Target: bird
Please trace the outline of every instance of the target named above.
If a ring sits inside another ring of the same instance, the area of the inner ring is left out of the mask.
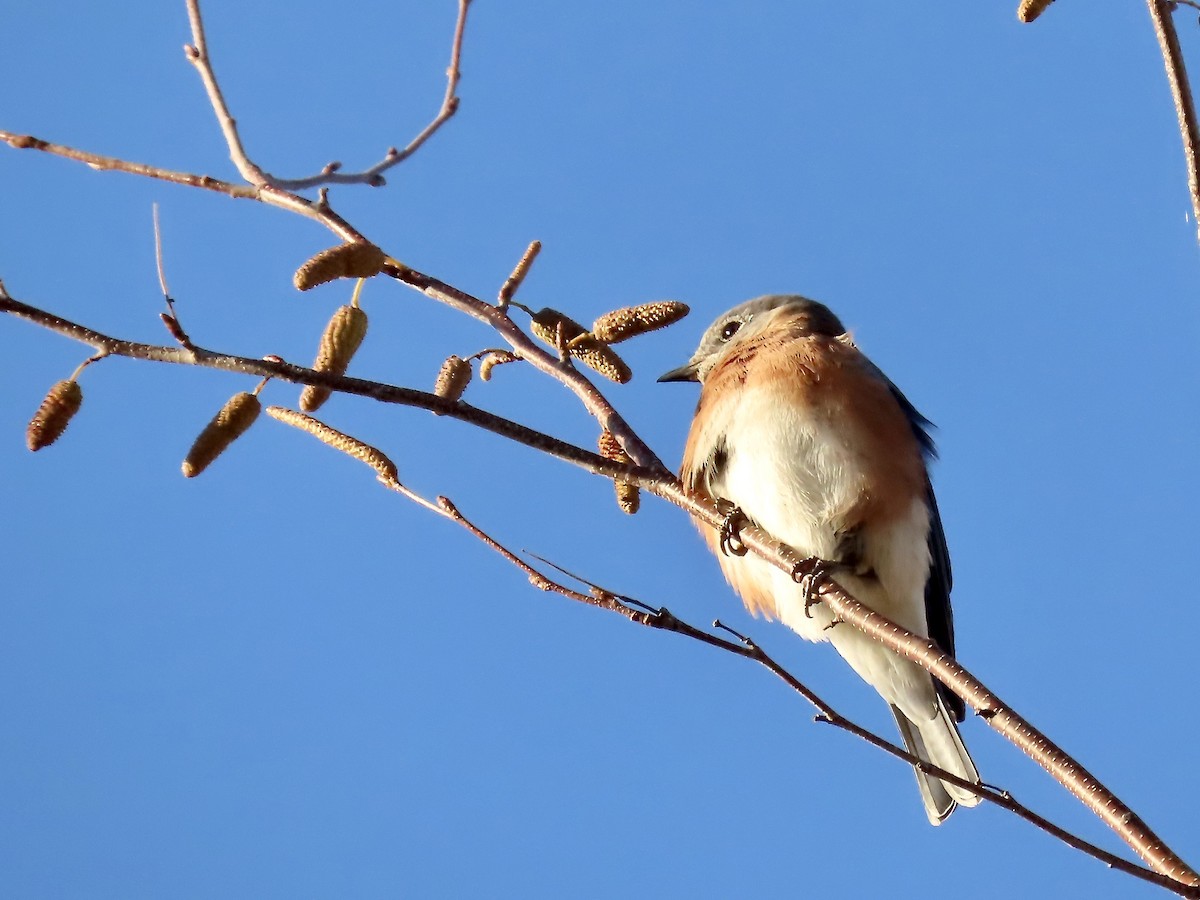
[[[699,382],[702,388],[685,446],[680,476],[684,486],[734,510],[720,531],[697,521],[727,580],[751,613],[780,621],[811,642],[829,642],[859,676],[887,701],[908,752],[974,784],[980,777],[956,726],[965,716],[964,703],[924,669],[832,615],[811,588],[752,555],[730,553],[729,529],[736,520],[758,526],[805,558],[825,561],[825,573],[861,602],[915,634],[932,639],[946,654],[955,654],[949,554],[927,467],[936,455],[929,423],[858,347],[837,316],[824,304],[798,295],[767,295],[742,303],[718,318],[705,332],[688,363],[661,376],[659,382]],[[959,806],[976,806],[981,797],[966,788],[939,780],[914,766],[918,786],[930,824],[939,825]]]

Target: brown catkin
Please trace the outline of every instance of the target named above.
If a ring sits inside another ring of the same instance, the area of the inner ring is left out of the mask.
[[[586,333],[573,340],[569,346],[569,353],[581,362],[605,377],[617,383],[627,383],[634,375],[626,362],[610,347],[592,334]]]
[[[1018,19],[1024,23],[1028,23],[1032,22],[1036,19],[1046,10],[1053,0],[1022,0],[1019,6],[1017,14]]]
[[[488,353],[481,361],[479,373],[481,380],[486,381],[490,381],[492,370],[497,366],[517,361],[520,357],[515,354],[508,351],[499,350]]]
[[[458,401],[462,396],[472,377],[472,365],[457,355],[451,355],[444,362],[438,374],[433,392],[438,396],[451,401]]]
[[[378,247],[368,242],[352,242],[331,247],[316,254],[298,268],[294,276],[294,284],[297,289],[303,291],[339,278],[366,278],[376,275],[382,270],[387,259],[386,254]]]
[[[626,515],[634,515],[640,510],[640,492],[638,487],[627,482],[617,481],[615,487],[618,506]]]
[[[69,422],[79,409],[82,401],[82,393],[79,385],[74,379],[57,382],[47,394],[29,423],[26,434],[28,448],[35,452],[54,443],[64,432]]]
[[[604,458],[613,461],[624,463],[628,463],[631,461],[627,454],[616,437],[607,430],[604,430],[598,440],[598,452]]]
[[[313,366],[314,370],[340,376],[345,373],[354,354],[358,349],[367,333],[368,321],[366,314],[360,308],[347,305],[338,308],[331,318],[321,338],[317,356]],[[310,385],[301,393],[300,408],[308,413],[320,408],[332,393],[329,388]]]
[[[614,482],[618,506],[625,513],[631,515],[636,514],[640,507],[640,489],[636,486],[617,477]],[[608,431],[604,429],[598,441],[598,452],[602,457],[616,462],[627,463],[631,462],[629,457],[616,438]]]
[[[568,343],[587,332],[583,326],[560,311],[550,308],[545,308],[531,315],[531,329],[536,336],[552,347],[557,347],[557,336],[561,323],[564,339]]]
[[[535,335],[551,346],[557,346],[557,337],[560,326],[570,354],[584,364],[613,381],[626,384],[632,377],[632,371],[618,354],[572,319],[559,311],[546,307],[531,316],[531,329]]]
[[[182,466],[182,474],[189,479],[200,474],[235,440],[248,430],[260,413],[261,404],[257,396],[248,392],[241,392],[231,397],[195,440]]]
[[[682,302],[668,300],[654,302],[618,309],[599,317],[593,324],[592,331],[598,339],[606,343],[617,343],[641,334],[666,327],[683,318],[690,312],[690,308]]]
[[[373,468],[382,482],[398,482],[398,473],[395,464],[380,450],[339,431],[314,418],[284,407],[268,406],[266,410],[267,414],[276,419],[308,433],[329,446],[365,463]]]

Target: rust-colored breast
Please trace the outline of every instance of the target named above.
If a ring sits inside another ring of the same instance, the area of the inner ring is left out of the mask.
[[[707,374],[685,451],[681,477],[693,490],[705,491],[704,466],[721,441],[735,448],[741,465],[748,454],[765,451],[727,434],[737,406],[751,392],[771,391],[781,405],[790,405],[813,417],[815,434],[827,435],[853,465],[847,467],[847,477],[854,477],[859,483],[846,493],[848,506],[834,511],[839,530],[881,525],[910,513],[914,499],[923,497],[927,486],[924,460],[911,423],[888,385],[851,342],[824,335],[804,334],[784,325],[735,347]],[[737,566],[725,566],[729,578],[751,608],[772,609],[770,598],[753,596],[752,585],[738,583]],[[716,539],[711,529],[701,526],[707,541],[716,550]],[[797,457],[796,466],[813,465],[813,461]],[[754,510],[744,510],[753,519]]]

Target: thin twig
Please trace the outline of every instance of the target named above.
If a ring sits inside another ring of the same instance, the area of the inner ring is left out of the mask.
[[[334,376],[283,363],[230,356],[196,348],[189,351],[117,340],[4,296],[0,298],[0,311],[11,313],[113,355],[222,369],[306,384],[315,384],[388,402],[428,409],[468,422],[610,478],[619,477],[676,504],[710,527],[720,527],[726,516],[714,500],[687,492],[674,477],[659,470],[623,465],[461,402],[449,402],[435,395],[359,379]],[[1009,707],[1000,698],[932,642],[907,631],[855,600],[835,583],[827,580],[819,590],[820,598],[841,619],[925,668],[979,712],[982,718],[1064,785],[1156,870],[1185,885],[1200,884],[1200,877],[1163,843],[1136,814],[1094,776]],[[751,552],[785,572],[793,574],[801,561],[795,552],[749,524],[738,535]],[[469,297],[476,304],[495,313],[493,306]]]
[[[272,182],[272,178],[249,158],[242,144],[236,121],[230,112],[216,78],[209,55],[203,22],[198,0],[185,0],[194,44],[184,46],[185,55],[199,74],[223,134],[232,160],[239,173],[249,184],[259,186]]]
[[[250,186],[237,185],[204,175],[175,171],[101,155],[50,142],[28,135],[0,130],[0,140],[17,149],[34,149],[83,163],[96,170],[113,170],[218,192],[239,199],[259,199],[257,190]]]
[[[163,247],[158,204],[153,202],[152,207],[153,226],[155,245],[155,257],[158,278],[164,301],[167,307],[167,312],[158,314],[164,325],[173,338],[186,349],[194,351],[194,346],[182,325],[175,310],[174,301],[170,294],[165,274]]]
[[[491,327],[506,340],[517,354],[539,370],[558,380],[576,395],[588,413],[594,417],[603,428],[616,436],[636,464],[671,478],[671,473],[653,451],[629,425],[591,381],[572,365],[563,363],[555,354],[548,353],[526,335],[504,311],[439,280],[414,269],[385,266],[384,273],[440,302],[471,316]]]
[[[184,48],[187,57],[199,73],[229,149],[231,159],[244,179],[252,185],[268,185],[291,192],[332,184],[365,184],[378,187],[387,184],[382,174],[407,159],[437,132],[458,110],[460,103],[457,88],[461,75],[461,53],[468,9],[472,0],[460,0],[447,73],[447,84],[440,108],[432,120],[402,149],[391,147],[379,162],[361,172],[343,173],[339,162],[331,162],[315,175],[294,179],[278,178],[265,171],[250,159],[243,146],[237,126],[220,89],[208,52],[199,0],[186,0],[189,19],[193,36],[193,45]]]
[[[608,460],[593,452],[560,440],[549,435],[460,401],[450,401],[434,394],[378,382],[321,372],[287,363],[275,355],[257,359],[215,352],[193,345],[190,350],[118,339],[26,304],[3,292],[0,296],[0,312],[8,313],[90,346],[105,354],[162,363],[197,366],[259,377],[270,377],[297,384],[314,385],[387,403],[424,409],[471,424],[578,466],[590,472],[610,478],[619,477],[639,483],[652,481],[654,472]]]
[[[1177,115],[1187,169],[1189,190],[1193,208],[1193,221],[1197,229],[1197,239],[1200,240],[1200,128],[1179,42],[1172,18],[1172,6],[1169,0],[1147,0],[1147,4],[1162,55]]]
[[[1152,868],[1185,885],[1200,885],[1200,876],[1178,857],[1135,813],[1092,774],[1004,702],[984,684],[929,639],[913,634],[856,600],[835,582],[826,579],[818,590],[819,597],[835,616],[923,667],[979,713],[980,717],[1055,778],[1100,818]],[[713,528],[721,528],[728,515],[711,499],[686,491],[678,481],[671,483],[656,481],[640,486],[688,511],[693,517]],[[798,572],[803,561],[793,550],[756,527],[748,524],[739,531],[739,540],[758,557],[791,576]]]
[[[237,185],[205,175],[176,171],[101,155],[64,145],[53,143],[31,136],[0,130],[0,140],[17,149],[34,149],[83,163],[94,169],[116,171],[212,191],[237,199],[256,200],[283,210],[295,213],[319,222],[346,242],[366,241],[364,236],[325,205],[270,186]]]
[[[155,245],[155,256],[157,273],[161,291],[168,304],[172,303],[165,273],[163,254],[163,247],[158,204],[155,201],[152,205],[152,214]]]
[[[926,761],[845,717],[769,655],[755,642],[739,635],[740,644],[725,640],[679,619],[664,608],[654,609],[637,600],[606,589],[545,559],[537,558],[561,572],[592,587],[592,592],[584,594],[545,576],[471,521],[447,497],[439,497],[436,505],[400,484],[388,485],[424,507],[453,520],[524,573],[536,588],[557,593],[569,599],[618,613],[630,621],[649,627],[674,632],[757,663],[777,676],[818,710],[817,721],[826,723],[862,739],[898,759],[920,768],[928,774],[973,792],[988,802],[1004,808],[1070,846],[1116,869],[1185,897],[1200,898],[1200,889],[1190,888],[1169,877],[1120,857],[1062,828],[1018,801],[1008,792],[989,785],[973,783]]]
[[[435,117],[409,144],[387,163],[387,167],[393,166],[408,158],[418,149],[450,118],[454,115],[460,104],[457,88],[461,75],[461,53],[468,9],[472,0],[459,0],[459,9],[452,44],[451,57],[447,72],[447,84],[441,108]]]
[[[716,526],[723,516],[712,500],[688,495],[588,379],[539,348],[500,310],[433,278],[410,269],[392,269],[387,274],[438,300],[484,321],[497,330],[520,355],[576,392],[590,413],[615,435],[642,467],[622,467],[589,452],[461,403],[448,404],[433,395],[357,379],[337,378],[281,363],[240,358],[197,349],[189,353],[172,348],[118,341],[5,297],[0,308],[99,348],[100,352],[175,363],[206,366],[324,386],[389,402],[438,410],[534,447],[608,477],[619,476],[680,505],[701,520]],[[833,583],[821,588],[822,599],[842,619],[929,670],[975,708],[992,725],[1061,781],[1153,866],[1181,882],[1194,883],[1199,879],[1124,805],[1085,770],[1007,707],[973,676],[927,641],[902,629],[858,603]],[[22,135],[0,132],[0,138],[19,149],[34,148],[81,161],[100,169],[113,169],[217,191],[233,197],[258,200],[318,221],[345,240],[365,239],[329,208],[326,198],[314,203],[269,183],[269,177],[249,161],[237,138],[236,125],[213,78],[196,0],[187,0],[197,44],[189,54],[200,71],[230,147],[231,157],[254,187],[236,186],[204,176],[179,173],[81,152]],[[1182,122],[1190,115],[1185,132],[1185,148],[1192,166],[1193,199],[1196,204],[1196,126],[1181,62],[1173,68],[1169,53],[1167,67]],[[787,572],[799,561],[765,534],[746,528],[742,538],[757,555]],[[454,97],[463,18],[461,14],[446,97]],[[655,626],[679,631],[678,621],[662,610]],[[1162,0],[1149,0],[1157,22],[1166,7]],[[413,143],[413,151],[432,133],[428,128]],[[1172,29],[1160,32],[1160,41],[1175,36]],[[723,643],[709,634],[705,642]]]
[[[434,118],[401,150],[391,146],[380,162],[358,173],[341,173],[340,164],[330,163],[317,175],[296,179],[274,179],[272,183],[278,187],[290,190],[301,190],[324,184],[365,184],[378,187],[387,184],[383,173],[409,158],[445,124],[458,111],[460,104],[457,88],[461,75],[460,61],[468,9],[472,0],[459,0],[458,13],[452,43],[450,62],[447,71],[447,85],[440,108]]]
[[[578,397],[586,409],[603,428],[616,436],[634,461],[643,467],[667,473],[668,469],[589,379],[573,366],[548,353],[528,337],[508,316],[506,311],[414,269],[387,266],[385,273],[434,299],[484,322],[497,331],[521,358],[562,383]],[[368,242],[367,238],[330,208],[325,199],[314,202],[274,186],[249,187],[235,185],[205,176],[175,172],[109,158],[31,137],[0,131],[0,139],[19,149],[36,149],[88,164],[94,168],[115,170],[217,191],[236,198],[257,200],[284,210],[294,212],[319,222],[346,242]]]

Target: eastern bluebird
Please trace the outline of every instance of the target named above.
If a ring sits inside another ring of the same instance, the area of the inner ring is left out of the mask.
[[[935,453],[928,422],[877,367],[860,352],[837,317],[826,306],[800,296],[771,295],[740,304],[710,325],[689,363],[660,377],[660,381],[700,381],[701,393],[684,452],[681,477],[688,488],[734,504],[747,518],[803,556],[832,562],[829,574],[857,599],[915,634],[932,638],[946,653],[954,654],[950,564],[941,522],[925,464]],[[714,529],[700,526],[726,577],[751,613],[779,619],[809,641],[829,641],[851,667],[889,703],[907,749],[915,755],[974,783],[980,778],[954,723],[964,718],[964,703],[922,669],[849,625],[836,623],[825,605],[809,603],[808,591],[781,571],[752,556],[718,552],[722,540]],[[937,826],[960,804],[974,807],[980,800],[975,794],[915,770],[929,822]]]

